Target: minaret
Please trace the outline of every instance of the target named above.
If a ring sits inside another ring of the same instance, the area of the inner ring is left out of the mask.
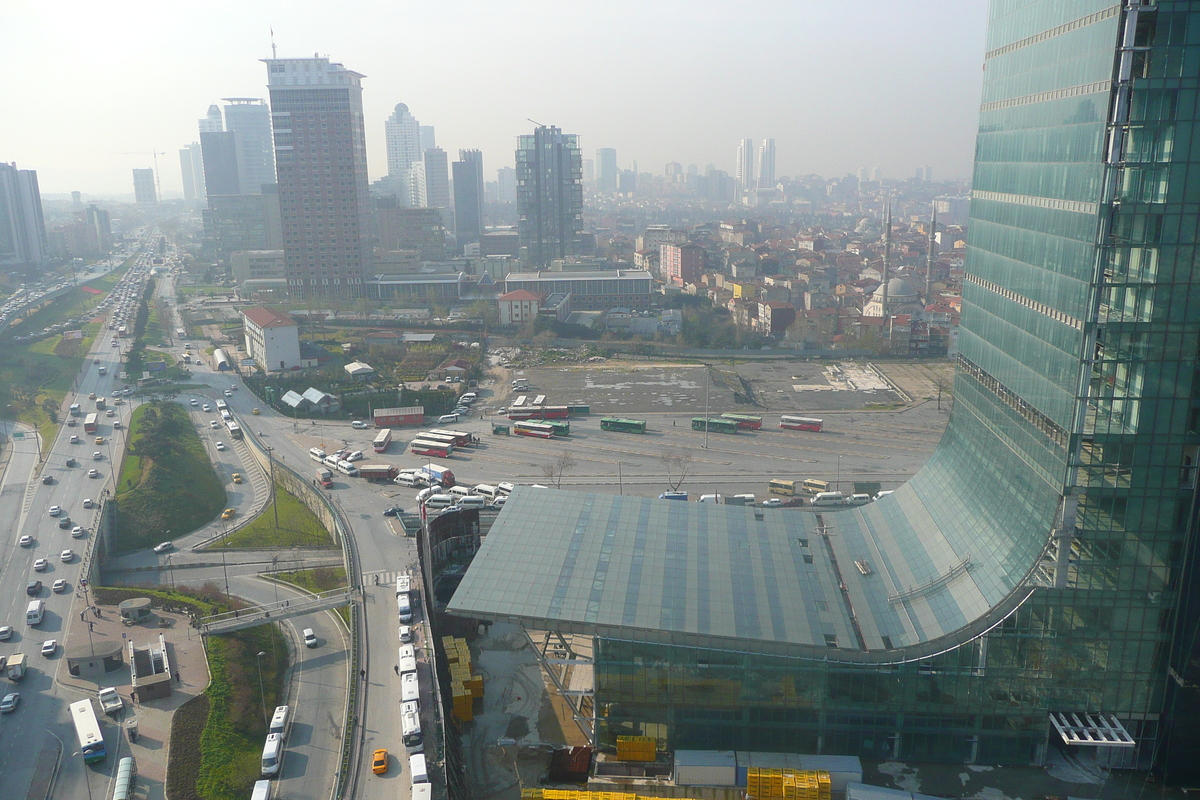
[[[891,217],[890,204],[890,199],[885,206],[884,229],[883,269],[882,280],[882,331],[886,335],[888,328],[888,285],[890,274]]]
[[[933,269],[936,256],[936,202],[932,205],[931,220],[928,235],[927,258],[927,265],[925,281],[924,301],[927,306],[930,302],[932,278]]]

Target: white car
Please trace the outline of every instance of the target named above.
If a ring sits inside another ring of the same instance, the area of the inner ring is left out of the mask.
[[[202,411],[207,412],[211,411],[211,407],[210,404],[205,403],[202,407]]]
[[[67,588],[67,584],[65,579],[56,579],[52,585],[52,591],[55,593],[64,593]]]
[[[210,427],[213,429],[217,429],[219,426],[218,422],[215,420],[210,420]]]
[[[0,627],[0,641],[6,641],[10,639],[14,632],[13,626],[5,625]]]
[[[77,444],[81,442],[80,437],[76,435],[71,435],[69,440],[70,444]]]
[[[99,451],[94,451],[92,459],[98,461],[103,459],[103,454]]]
[[[303,638],[306,647],[311,648],[317,647],[318,643],[316,635],[313,629],[309,628],[303,629]]]
[[[83,508],[87,509],[91,509],[94,505],[94,501],[90,498],[85,498],[83,501]]]
[[[366,422],[355,420],[350,423],[351,427],[355,429],[362,430],[369,428]]]
[[[223,442],[219,441],[217,442],[216,442],[215,446],[218,451],[224,451],[226,448]]]
[[[32,546],[34,540],[31,535],[22,535],[19,540],[19,545],[22,547],[28,547]]]
[[[33,567],[34,571],[39,572],[45,571],[48,567],[48,560],[44,558],[40,558],[34,561]]]
[[[44,641],[41,647],[41,656],[48,657],[55,655],[58,648],[58,644],[56,639],[52,639]]]
[[[765,507],[778,507],[783,505],[783,501],[779,498],[770,498],[763,501],[762,505]]]
[[[99,478],[99,473],[97,469],[92,468],[88,470],[88,478]]]
[[[173,548],[173,543],[169,541],[165,541],[155,546],[153,549],[154,552],[159,554],[167,552]]]
[[[62,511],[61,507],[57,505],[52,505],[49,509],[49,515],[53,517],[58,516]]]
[[[72,538],[83,538],[86,534],[86,530],[81,526],[74,526],[71,531]]]
[[[69,563],[73,561],[75,557],[75,552],[71,549],[66,549],[61,552],[60,556],[60,560],[64,563]]]
[[[194,398],[193,397],[190,401],[190,405],[194,407],[200,406],[199,405],[199,401]]]

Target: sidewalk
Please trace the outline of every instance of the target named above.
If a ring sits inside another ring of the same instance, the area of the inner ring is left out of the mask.
[[[171,697],[144,703],[130,701],[131,674],[126,651],[122,668],[94,678],[74,677],[68,671],[65,653],[58,659],[56,681],[62,686],[94,697],[100,688],[115,687],[126,704],[124,718],[137,717],[139,733],[138,741],[130,743],[123,730],[118,731],[109,757],[117,759],[129,755],[136,759],[140,786],[146,787],[145,800],[160,800],[164,799],[171,721],[174,711],[184,703],[201,693],[209,684],[209,673],[201,638],[190,626],[187,615],[155,611],[149,622],[129,627],[121,624],[116,606],[99,606],[101,616],[97,617],[81,601],[76,603],[65,632],[66,647],[87,644],[89,637],[88,622],[93,623],[90,635],[92,643],[104,641],[134,642],[138,647],[157,646],[160,632],[165,638],[172,670],[178,672],[182,681],[173,684]],[[159,620],[165,620],[169,627],[159,627]]]

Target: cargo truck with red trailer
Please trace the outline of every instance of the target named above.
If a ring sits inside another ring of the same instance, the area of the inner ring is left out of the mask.
[[[370,482],[393,482],[400,472],[396,466],[387,464],[367,464],[358,467],[360,477],[364,478]]]
[[[421,426],[424,422],[424,410],[422,406],[415,406],[411,407],[374,409],[373,414],[373,424],[376,429],[391,428],[410,426]]]

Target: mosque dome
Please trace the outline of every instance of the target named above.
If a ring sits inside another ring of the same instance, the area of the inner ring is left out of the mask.
[[[907,301],[915,301],[919,296],[917,290],[905,278],[893,278],[888,281],[887,292],[889,305]],[[882,283],[873,294],[873,299],[883,302],[883,288]]]

